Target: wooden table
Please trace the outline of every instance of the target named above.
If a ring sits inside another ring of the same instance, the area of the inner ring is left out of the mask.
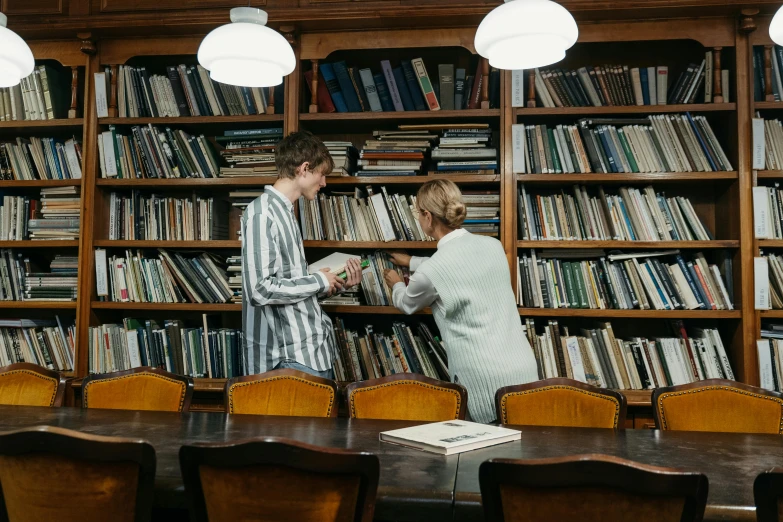
[[[708,476],[709,488],[705,520],[729,520],[756,521],[753,494],[753,482],[759,473],[772,467],[783,465],[783,437],[772,435],[756,435],[680,432],[663,432],[655,430],[631,430],[617,431],[597,429],[518,427],[523,433],[520,441],[460,454],[455,494],[455,522],[482,521],[483,517],[478,479],[478,468],[482,462],[494,458],[531,459],[591,453],[603,453],[648,464],[699,471]]]
[[[382,520],[438,522],[478,521],[482,519],[477,470],[481,462],[493,458],[539,458],[588,453],[604,453],[651,464],[701,471],[707,475],[709,483],[706,520],[756,520],[751,485],[761,471],[783,464],[783,437],[770,435],[719,434],[633,430],[620,431],[592,429],[521,427],[522,441],[446,457],[379,442],[377,432],[418,424],[410,422],[229,415],[218,413],[191,413],[182,415],[170,413],[0,406],[0,431],[45,424],[101,435],[144,438],[154,446],[157,454],[156,507],[185,508],[185,501],[178,460],[179,447],[187,443],[236,441],[257,436],[281,436],[317,445],[371,452],[378,455],[381,467],[376,516]]]
[[[51,425],[99,435],[139,438],[149,441],[156,449],[157,465],[155,485],[157,507],[185,509],[186,505],[178,458],[179,449],[182,445],[197,442],[227,442],[262,436],[280,436],[316,445],[370,452],[378,456],[380,463],[380,477],[376,508],[376,518],[387,520],[432,522],[439,520],[451,520],[453,511],[453,492],[458,456],[446,457],[379,442],[378,435],[380,431],[405,427],[419,423],[392,421],[354,420],[339,418],[268,417],[248,415],[229,415],[221,413],[192,413],[186,414],[69,408],[49,408],[0,406],[0,432],[29,426]]]

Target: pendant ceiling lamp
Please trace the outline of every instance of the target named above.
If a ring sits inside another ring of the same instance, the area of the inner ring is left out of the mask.
[[[556,63],[564,58],[566,50],[573,46],[578,37],[578,30],[575,20],[567,10],[557,3],[550,0],[505,0],[505,3],[495,8],[483,19],[476,32],[474,43],[476,51],[483,57],[487,58],[491,66],[507,70],[530,69]]]
[[[35,64],[33,55],[28,45],[17,34],[6,27],[7,23],[7,17],[2,13],[0,13],[0,88],[11,87],[20,83],[21,79],[31,74],[33,71]]]
[[[266,26],[268,18],[266,11],[249,7],[231,8],[230,15],[231,23],[217,28],[208,34],[201,43],[197,55],[199,63],[210,72],[210,77],[217,82],[244,87],[270,87],[283,83],[283,77],[291,73],[295,67],[295,57],[291,46],[282,35]]]
[[[783,45],[783,7],[781,7],[776,13],[771,22],[769,28],[769,34],[774,43],[779,45]]]

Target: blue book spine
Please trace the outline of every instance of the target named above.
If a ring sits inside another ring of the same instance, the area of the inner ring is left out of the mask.
[[[700,145],[703,150],[706,157],[711,167],[715,171],[723,170],[716,165],[713,159],[709,150],[704,142],[703,138],[690,113],[686,112],[686,116],[698,140]]]
[[[320,66],[320,71],[323,77],[330,95],[335,106],[336,112],[349,112],[345,99],[340,89],[340,87],[331,64],[329,63],[322,63]]]
[[[615,145],[615,142],[612,136],[612,132],[607,126],[603,130],[605,139],[607,143],[607,145],[610,149],[615,160],[615,164],[618,172],[622,173],[625,172],[623,164],[620,158],[624,155],[624,151],[620,150],[619,151]]]
[[[395,110],[385,79],[384,75],[380,73],[375,73],[373,77],[381,104],[384,112],[394,112]]]
[[[619,172],[613,155],[612,150],[609,146],[603,129],[599,128],[600,129],[596,129],[596,133],[606,156],[610,164],[608,165],[610,172],[615,173]]]
[[[144,334],[144,329],[140,327],[136,329],[140,356],[142,366],[150,366],[147,356],[147,349]]]
[[[641,67],[639,70],[640,80],[642,88],[643,100],[644,105],[650,105],[649,89],[648,82],[648,72],[646,67]]]
[[[686,264],[683,258],[678,254],[676,257],[676,261],[684,275],[688,284],[695,296],[697,301],[699,304],[701,309],[708,309],[709,305],[705,295],[702,290],[700,284],[697,284],[698,279],[697,279],[692,267],[691,263]]]
[[[625,203],[622,197],[618,197],[621,213],[622,216],[626,223],[626,225],[631,235],[631,240],[637,240],[635,233],[626,208]]]
[[[252,95],[252,93],[249,87],[240,87],[243,97],[244,104],[247,110],[249,115],[253,115],[257,114],[254,101]]]
[[[651,267],[648,262],[639,264],[647,271],[652,282],[661,299],[666,310],[671,310],[672,308],[669,302],[667,297],[664,293],[660,287],[657,281],[655,271]]]
[[[415,108],[403,71],[401,67],[393,68],[393,74],[400,96],[405,111],[413,111]]]
[[[669,207],[668,203],[662,195],[658,195],[657,198],[660,210],[666,215],[668,220],[671,224],[675,223]],[[672,240],[678,241],[681,240],[678,233],[677,234],[676,228],[672,226],[670,233],[672,237]]]
[[[362,108],[357,94],[355,90],[347,69],[346,63],[343,61],[332,63],[335,76],[337,80],[349,111],[350,112],[362,112]]]
[[[401,63],[405,80],[412,98],[415,110],[420,111],[424,111],[429,109],[420,87],[415,73],[410,60],[403,60]]]

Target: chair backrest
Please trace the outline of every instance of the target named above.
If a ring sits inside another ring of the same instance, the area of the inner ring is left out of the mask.
[[[616,391],[595,387],[575,380],[564,378],[552,378],[526,384],[500,388],[496,393],[496,410],[498,420],[501,424],[606,428],[622,429],[626,414],[626,398]]]
[[[379,462],[375,455],[338,449],[322,448],[290,440],[277,438],[264,438],[228,444],[200,444],[181,447],[180,462],[192,522],[233,522],[237,520],[255,520],[311,522],[370,522],[373,517],[379,472]]]
[[[337,401],[338,394],[336,383],[332,380],[321,378],[295,369],[278,369],[255,375],[236,377],[227,381],[225,388],[225,405],[227,413],[238,414],[271,415],[317,417],[336,417],[338,412]]]
[[[606,455],[578,455],[566,457],[534,460],[495,459],[482,463],[479,469],[479,479],[486,522],[505,522],[578,520],[582,522],[601,522],[613,520],[633,520],[637,522],[678,522],[701,521],[704,512],[708,490],[708,478],[700,473],[650,466]]]
[[[461,385],[437,380],[419,374],[405,373],[380,378],[352,383],[346,387],[350,417],[355,418],[421,421],[441,421],[465,418],[468,397],[466,389]]]
[[[110,520],[114,522],[139,522],[150,520],[154,492],[155,452],[150,443],[140,440],[90,435],[75,431],[46,426],[39,426],[0,434],[0,521],[25,522],[55,521],[60,522],[96,522]]]
[[[756,508],[756,518],[757,522],[780,522],[783,511],[783,468],[773,468],[758,475],[754,482],[754,496]]]
[[[90,408],[187,412],[189,409],[194,387],[192,378],[170,373],[153,367],[142,367],[129,370],[103,374],[95,374],[82,379],[82,403],[84,408]]]
[[[16,363],[0,368],[0,404],[5,405],[34,406],[47,406],[58,407],[62,405],[66,384],[65,378],[56,372],[31,363]]]
[[[779,434],[783,432],[783,394],[728,380],[712,379],[683,385],[654,389],[652,396],[656,427],[662,430],[756,433]]]

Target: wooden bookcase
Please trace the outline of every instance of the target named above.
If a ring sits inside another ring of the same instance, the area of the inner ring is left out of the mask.
[[[463,187],[499,190],[501,197],[501,237],[515,283],[516,257],[523,249],[595,248],[637,250],[680,248],[685,252],[702,251],[709,257],[716,249],[730,252],[733,260],[734,311],[682,311],[519,309],[520,317],[552,318],[576,325],[609,319],[619,331],[655,335],[669,319],[685,319],[687,324],[719,327],[738,381],[759,385],[755,345],[761,317],[783,317],[783,311],[758,313],[753,310],[752,259],[760,246],[783,249],[783,242],[760,245],[753,240],[751,188],[759,179],[781,177],[781,173],[751,171],[750,121],[754,110],[778,111],[783,103],[753,104],[751,45],[767,44],[766,19],[729,10],[665,9],[656,20],[621,20],[598,14],[579,24],[580,38],[565,60],[566,67],[610,63],[678,66],[699,57],[677,52],[720,48],[724,66],[731,71],[729,103],[653,106],[582,108],[511,107],[511,72],[501,72],[500,107],[458,111],[318,114],[303,74],[322,60],[348,59],[353,66],[373,62],[376,69],[380,60],[423,56],[427,60],[474,54],[473,40],[476,24],[489,7],[452,6],[453,26],[445,19],[433,27],[395,16],[371,31],[347,20],[343,32],[311,21],[298,23],[296,13],[286,15],[291,27],[280,29],[293,44],[298,67],[286,80],[282,114],[175,118],[116,118],[116,94],[110,89],[110,118],[97,118],[92,87],[92,72],[149,59],[159,63],[171,56],[170,65],[187,57],[192,64],[206,26],[212,24],[200,18],[191,29],[139,29],[128,33],[147,36],[108,36],[94,40],[97,52],[91,56],[75,53],[86,70],[83,126],[84,174],[82,182],[83,213],[80,251],[80,293],[76,307],[78,338],[76,384],[87,372],[88,327],[118,321],[122,316],[195,319],[203,313],[220,314],[225,326],[241,327],[240,305],[151,304],[103,302],[96,300],[93,251],[96,247],[112,249],[195,249],[239,253],[238,240],[189,242],[109,241],[106,232],[109,192],[141,189],[163,193],[199,192],[222,195],[235,188],[261,187],[272,179],[191,179],[157,180],[102,179],[98,169],[97,136],[110,125],[159,124],[207,133],[239,128],[282,126],[285,133],[305,128],[326,139],[350,140],[359,146],[376,129],[392,129],[403,123],[454,122],[488,122],[499,138],[499,167],[497,175],[454,178]],[[585,116],[636,116],[689,111],[707,117],[736,170],[711,173],[552,175],[554,174],[512,174],[511,125],[517,123],[573,123]],[[517,191],[521,182],[535,189],[569,189],[573,184],[652,186],[692,198],[699,214],[716,234],[715,242],[520,241],[517,225]],[[350,327],[370,321],[433,320],[428,309],[408,319],[390,307],[326,306],[329,315],[342,317]],[[333,248],[367,251],[382,248],[401,248],[425,253],[434,251],[434,243],[375,243],[306,241],[306,254],[314,259]],[[401,193],[415,193],[419,185],[433,177],[364,179],[330,178],[326,190],[348,190],[358,185],[386,186]],[[222,404],[222,380],[197,378],[194,408],[215,409]],[[650,423],[650,391],[625,391],[635,416],[628,425],[642,428]],[[70,56],[63,65],[74,63]]]

